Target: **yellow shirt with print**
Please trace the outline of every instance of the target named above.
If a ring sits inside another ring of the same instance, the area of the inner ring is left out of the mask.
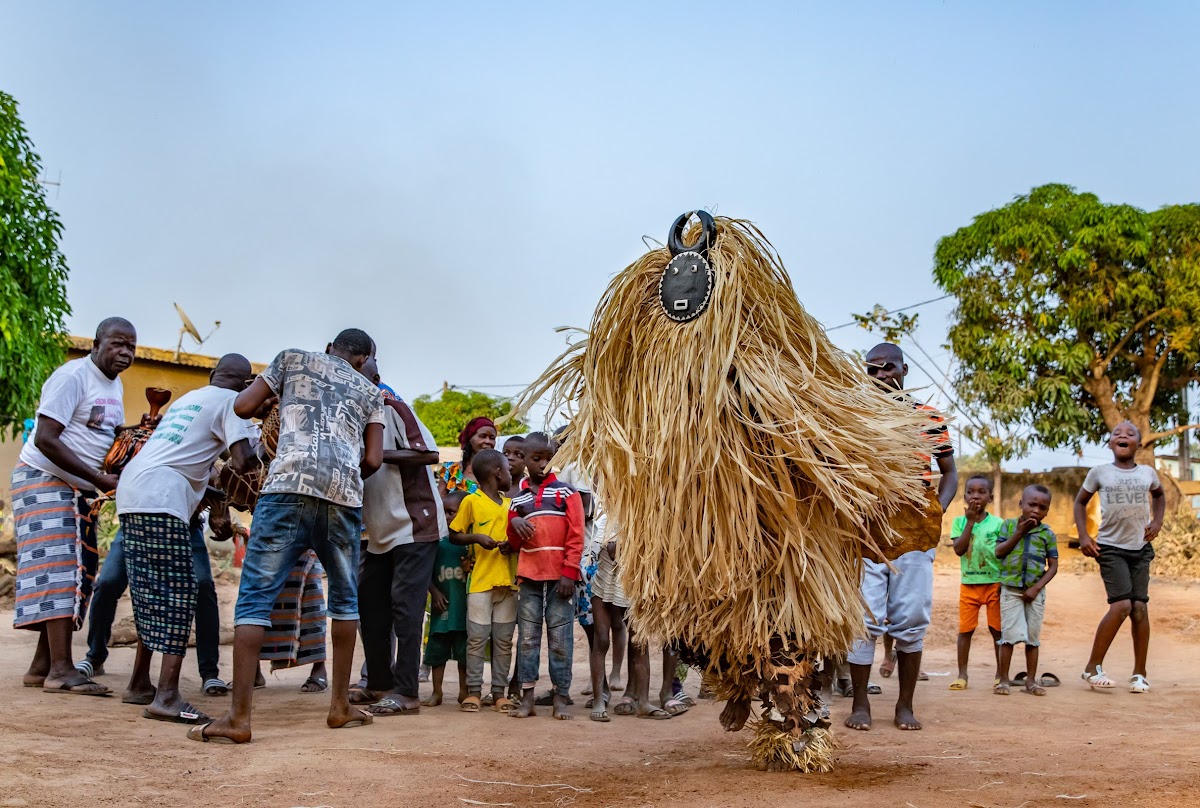
[[[458,513],[450,526],[451,531],[464,534],[474,533],[487,535],[499,543],[507,540],[507,522],[511,499],[502,496],[501,504],[496,503],[481,491],[476,491],[462,500]],[[498,587],[515,588],[516,553],[506,557],[498,549],[486,550],[477,545],[470,546],[474,559],[474,565],[468,581],[468,593],[486,592]]]

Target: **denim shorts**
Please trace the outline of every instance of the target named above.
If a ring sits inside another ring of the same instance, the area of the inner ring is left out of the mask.
[[[1150,567],[1155,555],[1152,545],[1148,543],[1138,550],[1130,550],[1108,545],[1099,545],[1099,554],[1098,561],[1109,604],[1127,600],[1135,602],[1149,603],[1149,591]]]
[[[341,506],[316,497],[294,494],[265,494],[258,499],[244,561],[235,613],[235,625],[254,625],[270,627],[273,606],[298,558],[309,549],[314,549],[326,572],[327,580],[328,616],[334,620],[358,620],[357,577],[361,528],[361,508]]]

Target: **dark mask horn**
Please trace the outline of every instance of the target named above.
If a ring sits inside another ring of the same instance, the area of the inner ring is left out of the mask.
[[[716,239],[716,229],[714,220],[710,214],[702,210],[687,212],[679,216],[673,224],[669,233],[667,245],[672,257],[688,251],[698,253],[707,259],[709,250]],[[691,245],[685,245],[682,240],[685,228],[693,215],[697,217],[701,223],[701,232],[698,241]]]

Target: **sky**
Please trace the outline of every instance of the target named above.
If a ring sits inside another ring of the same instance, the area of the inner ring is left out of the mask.
[[[408,399],[452,385],[511,395],[536,378],[565,346],[556,326],[586,326],[609,279],[645,251],[642,235],[663,241],[674,217],[695,207],[755,221],[779,250],[802,302],[843,349],[862,351],[879,340],[856,326],[831,330],[878,303],[892,310],[940,296],[930,274],[936,240],[1040,184],[1060,182],[1144,209],[1197,200],[1200,106],[1186,100],[1195,84],[1194,46],[1200,6],[1188,3],[1024,2],[668,3],[66,2],[1,0],[0,88],[14,96],[44,164],[50,202],[64,221],[72,332],[85,335],[110,314],[131,318],[143,344],[174,348],[180,324],[171,303],[180,302],[204,335],[222,321],[202,353],[240,352],[263,363],[284,347],[322,348],[342,327],[363,327],[377,340],[384,379]],[[920,307],[919,345],[944,369],[949,300]],[[1072,453],[1039,451],[1008,466],[1035,469],[1078,462]],[[908,383],[939,404],[946,401],[915,366]],[[1089,447],[1082,463],[1104,461],[1107,452]]]

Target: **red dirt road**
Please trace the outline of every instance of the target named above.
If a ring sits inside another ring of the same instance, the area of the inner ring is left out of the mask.
[[[1151,695],[1089,692],[1078,679],[1104,601],[1099,577],[1063,574],[1050,585],[1041,668],[1058,673],[1064,684],[1041,699],[1018,693],[1003,699],[990,694],[989,647],[977,633],[971,690],[955,694],[946,689],[952,672],[957,608],[957,574],[940,567],[936,581],[935,618],[923,666],[934,676],[918,688],[918,711],[926,730],[902,734],[888,722],[896,681],[879,679],[885,694],[875,699],[877,729],[863,734],[840,728],[849,701],[836,698],[834,715],[841,747],[835,772],[823,775],[765,774],[746,769],[747,733],[727,736],[718,726],[719,705],[704,703],[679,718],[658,722],[616,717],[607,726],[587,721],[579,696],[575,722],[556,722],[546,714],[521,722],[488,712],[468,716],[449,706],[422,709],[422,715],[378,720],[372,727],[332,732],[323,726],[325,696],[298,694],[305,670],[285,672],[256,694],[255,742],[244,748],[187,742],[184,728],[140,719],[140,709],[109,699],[70,697],[21,688],[20,677],[32,652],[34,635],[12,630],[10,611],[0,616],[0,806],[328,806],[332,808],[473,806],[739,806],[812,805],[1012,808],[1151,805],[1155,808],[1197,805],[1200,782],[1200,586],[1156,581],[1152,588]],[[185,694],[209,713],[221,712],[228,700],[202,697],[191,657],[185,664]],[[115,648],[103,681],[119,693],[132,663],[132,650]],[[1121,683],[1127,679],[1132,659],[1126,632],[1110,656],[1107,669]],[[576,695],[585,679],[585,645],[580,634],[576,648]],[[229,648],[223,648],[224,673],[229,674]]]

